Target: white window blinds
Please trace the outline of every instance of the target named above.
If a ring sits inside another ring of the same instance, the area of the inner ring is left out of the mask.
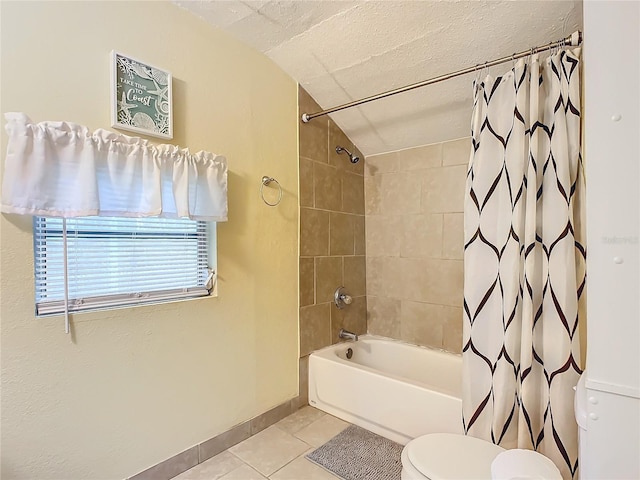
[[[195,297],[208,295],[213,274],[208,267],[208,223],[184,219],[152,218],[80,217],[66,220],[69,303],[69,312]],[[64,262],[63,219],[48,217],[34,217],[34,240],[37,314],[42,315],[64,312]]]

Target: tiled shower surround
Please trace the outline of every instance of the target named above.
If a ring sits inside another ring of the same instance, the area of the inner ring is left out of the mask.
[[[462,346],[463,262],[463,204],[465,181],[471,145],[469,137],[457,140],[367,157],[365,162],[366,256],[368,326],[369,333],[400,339],[415,344],[439,348],[458,353]]]
[[[302,403],[306,401],[307,385],[306,381],[308,356],[312,351],[337,342],[339,329],[344,328],[359,334],[366,333],[367,325],[366,317],[364,183],[364,157],[332,120],[327,117],[319,117],[306,124],[299,124],[300,183],[299,187],[300,207],[300,394]],[[343,285],[352,298],[354,303],[339,311],[333,302],[334,290]],[[299,88],[299,113],[322,110],[303,88]],[[334,149],[338,144],[361,157],[360,163],[352,164],[346,154],[338,155]]]

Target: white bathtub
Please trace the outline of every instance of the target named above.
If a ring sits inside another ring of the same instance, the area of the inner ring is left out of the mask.
[[[356,342],[351,341],[327,347],[311,354],[309,360],[309,404],[333,415],[397,442],[403,444],[418,436],[435,432],[463,433],[461,397],[462,362],[461,356],[370,335],[364,335]],[[350,360],[345,357],[348,347],[354,351]]]

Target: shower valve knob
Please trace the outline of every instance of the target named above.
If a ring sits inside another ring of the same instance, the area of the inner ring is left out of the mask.
[[[334,302],[338,309],[342,309],[351,304],[352,302],[352,297],[346,293],[346,292],[343,286],[337,288],[334,294]]]

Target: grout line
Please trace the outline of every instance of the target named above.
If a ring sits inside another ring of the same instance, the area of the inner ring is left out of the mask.
[[[309,447],[307,450],[286,463],[271,474],[268,478],[270,479],[272,475],[276,475],[275,474],[301,457],[304,457],[309,449],[313,449],[317,448],[310,445],[297,437],[295,437],[295,438],[303,443]],[[292,434],[288,434],[293,437],[295,436]]]
[[[445,213],[442,213],[440,219],[442,227],[441,242],[440,253],[440,257],[444,257],[445,245],[445,227],[444,222],[445,218],[444,217]]]
[[[338,254],[334,255],[326,255],[302,256],[299,258],[305,259],[324,258],[345,257],[364,257],[367,255],[363,254]]]
[[[316,205],[316,199],[315,178],[315,168],[313,160],[311,163],[311,183],[312,203],[314,209]]]
[[[320,211],[325,212],[341,214],[347,215],[364,217],[366,214],[355,213],[336,210],[332,210],[314,207],[310,207],[300,206],[300,209],[308,209]],[[463,213],[461,212],[450,212],[453,213]],[[440,212],[434,212],[437,213],[442,213]]]
[[[242,462],[246,464],[242,458],[241,458],[233,452],[230,449],[233,447],[229,447],[228,449],[224,450],[217,455],[219,455],[226,452],[232,455],[236,458]],[[214,456],[215,457],[210,457],[212,458],[216,457]],[[251,438],[250,436],[249,438]]]
[[[313,304],[316,304],[317,300],[317,294],[316,289],[317,291],[316,272],[316,264],[315,257],[312,257],[313,259]]]

